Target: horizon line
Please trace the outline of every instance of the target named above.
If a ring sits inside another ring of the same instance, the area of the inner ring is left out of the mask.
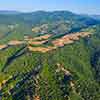
[[[100,15],[100,14],[95,13],[97,14],[84,13],[80,13],[68,10],[63,9],[65,10],[62,9],[62,10],[57,9],[59,10],[38,10],[28,11],[16,10],[9,10],[3,9],[5,10],[0,10],[0,12],[3,11],[13,12],[24,13],[29,13],[42,11],[40,12],[54,12],[59,11],[57,12],[63,11],[70,12],[75,14],[88,15]]]

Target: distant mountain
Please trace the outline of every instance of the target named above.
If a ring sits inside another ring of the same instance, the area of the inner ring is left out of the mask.
[[[100,15],[92,15],[91,17],[95,19],[100,20]]]
[[[30,24],[32,25],[41,24],[54,22],[61,21],[69,21],[70,23],[75,22],[79,22],[81,24],[90,25],[97,24],[98,22],[97,20],[92,18],[88,16],[86,16],[75,14],[71,12],[67,11],[57,11],[51,12],[39,11],[28,13],[22,13],[14,11],[0,11],[0,23],[4,23],[2,22],[9,24],[14,23],[18,23],[20,22]]]
[[[0,10],[0,14],[7,14],[5,15],[10,14],[19,14],[21,12],[16,11],[12,11],[4,10]]]
[[[19,35],[18,36],[18,37],[15,35],[12,36],[12,34],[9,35],[9,39],[7,39],[5,40],[10,40],[12,38],[18,39],[20,37],[24,35],[25,34],[30,34],[32,33],[32,29],[35,28],[35,31],[38,27],[39,31],[39,35],[40,33],[44,33],[61,34],[66,34],[68,33],[80,31],[81,29],[86,28],[90,26],[99,24],[100,22],[99,20],[95,19],[90,16],[81,15],[77,14],[67,11],[54,11],[50,12],[44,11],[37,11],[28,13],[24,13],[16,11],[0,11],[0,32],[1,36],[5,33],[9,33],[9,26],[13,26],[13,30],[14,29],[12,33]],[[8,34],[7,37],[8,38]]]

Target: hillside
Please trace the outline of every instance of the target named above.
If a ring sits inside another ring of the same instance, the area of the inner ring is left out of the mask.
[[[46,12],[42,11],[38,11],[38,12],[14,14],[0,14],[0,23],[2,22],[0,30],[0,99],[3,100],[99,100],[100,98],[100,22],[97,20],[90,17],[75,14],[70,12],[64,11]]]
[[[68,33],[81,31],[81,29],[86,28],[89,26],[99,24],[100,22],[99,20],[91,18],[92,17],[80,15],[72,13],[73,12],[63,11],[56,11],[52,12],[38,11],[30,13],[20,13],[22,12],[16,13],[18,12],[0,11],[4,13],[0,13],[0,43],[6,43],[10,40],[14,38],[15,39],[23,40],[23,36],[28,34],[28,35],[32,36],[46,33],[55,34],[66,34]],[[32,32],[33,28],[35,31]],[[32,34],[34,33],[36,33],[37,34]],[[5,37],[6,39],[3,38]]]

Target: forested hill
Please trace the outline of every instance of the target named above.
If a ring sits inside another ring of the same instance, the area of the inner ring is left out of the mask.
[[[97,19],[91,18],[91,16],[74,14],[74,13],[66,11],[56,11],[52,12],[38,11],[30,13],[10,12],[1,12],[0,15],[0,99],[3,100],[100,100],[100,21]]]
[[[83,23],[87,25],[91,24],[95,24],[99,22],[97,20],[92,18],[88,16],[86,16],[75,14],[71,12],[67,11],[56,11],[52,12],[38,11],[30,13],[23,13],[15,11],[16,12],[12,11],[13,12],[9,11],[0,11],[0,24],[1,22],[9,24],[14,23],[18,21],[19,22],[25,22],[31,24],[41,24],[49,22],[55,22],[60,20],[73,21],[77,21],[81,23]]]
[[[0,11],[0,43],[5,43],[9,41],[7,40],[16,39],[23,39],[24,35],[35,35],[37,34],[33,34],[32,29],[34,29],[35,28],[36,30],[39,29],[39,31],[33,33],[40,33],[44,34],[45,33],[58,34],[67,34],[72,32],[76,32],[80,31],[84,28],[86,28],[90,26],[99,24],[100,22],[99,20],[92,18],[90,17],[92,16],[82,15],[77,14],[67,11],[52,11],[54,12],[39,11],[27,13],[25,13],[14,11]],[[3,38],[5,37],[6,39]]]

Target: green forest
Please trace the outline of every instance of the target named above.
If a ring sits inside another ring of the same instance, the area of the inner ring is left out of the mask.
[[[24,14],[22,13],[14,14],[7,15],[9,14],[0,14],[0,45],[5,44],[6,44],[11,40],[23,40],[26,35],[33,37],[41,36],[47,34],[52,34],[52,36],[48,42],[47,44],[42,44],[45,46],[51,45],[50,42],[63,36],[67,34],[73,33],[74,34],[77,32],[89,32],[93,33],[90,37],[81,38],[77,41],[71,44],[66,44],[65,46],[61,47],[58,48],[45,53],[28,51],[30,50],[27,48],[28,44],[24,44],[20,45],[10,46],[1,50],[0,51],[0,99],[3,100],[100,100],[100,20],[98,19],[94,19],[88,16],[80,15],[65,11],[59,12],[60,11],[54,12],[46,12],[38,11],[40,12],[29,13]],[[32,29],[33,28],[37,29],[38,26],[38,30],[35,31],[37,32],[33,32]]]

